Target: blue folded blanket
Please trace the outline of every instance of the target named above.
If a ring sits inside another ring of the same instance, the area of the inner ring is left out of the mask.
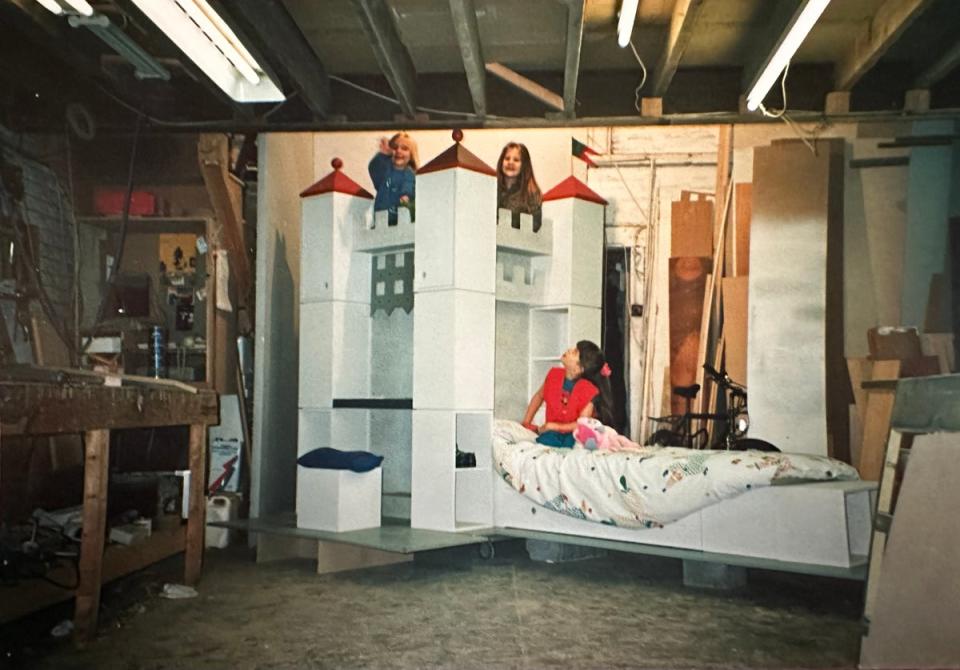
[[[369,471],[381,465],[383,457],[364,451],[343,451],[327,447],[321,447],[308,452],[299,457],[297,461],[299,465],[307,468],[349,470],[360,473]]]

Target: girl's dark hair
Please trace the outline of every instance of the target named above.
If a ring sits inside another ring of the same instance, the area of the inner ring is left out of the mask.
[[[535,179],[529,152],[525,145],[511,141],[505,145],[497,162],[498,202],[498,207],[526,213],[533,214],[540,209],[542,198],[541,191]],[[503,160],[510,149],[518,149],[521,157],[521,169],[515,184],[508,188],[505,175],[502,168]]]
[[[581,377],[593,383],[599,389],[599,395],[594,398],[593,402],[596,416],[604,425],[613,426],[615,419],[612,392],[609,377],[601,375],[601,371],[605,363],[605,358],[603,352],[594,342],[587,340],[580,340],[576,345],[579,352],[579,359],[583,372]]]

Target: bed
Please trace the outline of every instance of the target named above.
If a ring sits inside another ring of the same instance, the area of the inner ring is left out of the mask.
[[[864,563],[870,534],[871,497],[876,484],[860,481],[855,470],[845,463],[824,457],[795,454],[690,450],[671,447],[645,447],[631,443],[617,451],[589,451],[585,449],[556,449],[534,443],[535,435],[513,421],[496,421],[493,433],[493,461],[497,475],[494,510],[496,527],[522,529],[820,565],[851,567]]]

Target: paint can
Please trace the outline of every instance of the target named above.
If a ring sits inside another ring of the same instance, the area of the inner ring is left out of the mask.
[[[166,377],[166,334],[165,329],[161,326],[153,326],[151,332],[150,340],[151,366],[152,375],[156,378]]]

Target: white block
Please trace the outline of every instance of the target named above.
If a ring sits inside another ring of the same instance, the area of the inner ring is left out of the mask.
[[[341,408],[333,409],[318,409],[300,408],[298,419],[298,445],[297,454],[298,458],[308,452],[321,447],[330,447],[344,451],[371,450],[370,437],[370,410]]]
[[[493,494],[494,474],[490,468],[457,468],[455,479],[456,484],[455,499],[456,512],[454,516],[459,527],[466,525],[477,525],[485,527],[493,527]]]
[[[603,206],[576,198],[559,199],[543,203],[543,219],[552,222],[553,250],[549,262],[549,274],[546,285],[545,304],[562,304],[571,303],[596,307],[602,307],[602,275],[604,244]],[[539,265],[547,261],[537,259]]]
[[[347,470],[314,469],[298,466],[296,506],[298,528],[337,532],[341,532],[381,526],[381,493],[382,471],[379,467],[364,473],[357,473]]]
[[[413,401],[415,409],[492,410],[494,397],[495,295],[468,291],[452,290],[420,293],[416,295],[414,314],[414,356]]]
[[[456,429],[456,414],[450,411],[416,410],[412,411],[412,468],[411,491],[411,527],[447,531],[456,531],[455,469]]]
[[[372,207],[371,200],[338,193],[329,193],[302,199],[300,303],[324,300],[369,301],[370,283],[370,258],[364,254],[356,253],[356,238],[364,228]]]
[[[581,340],[590,340],[599,345],[601,344],[601,324],[602,316],[600,307],[585,307],[572,304],[569,308],[569,315],[567,336],[570,346]]]
[[[305,304],[301,306],[300,319],[300,345],[299,406],[304,407],[330,407],[334,398],[363,398],[369,395],[370,324],[369,305],[336,301]]]
[[[495,177],[468,170],[456,168],[425,174],[417,179],[418,203],[429,203],[418,208],[415,237],[417,253],[415,292],[440,288],[455,288],[494,293],[495,288],[496,230],[497,213]]]

